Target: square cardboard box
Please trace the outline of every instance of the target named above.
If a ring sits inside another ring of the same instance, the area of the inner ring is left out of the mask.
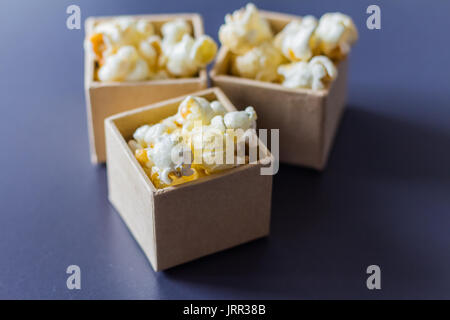
[[[144,124],[155,123],[177,112],[178,107],[184,96],[108,117],[105,121],[107,152],[107,169],[109,196],[110,201],[120,214],[131,232],[148,258],[155,271],[161,270],[265,236],[269,235],[271,205],[272,175],[260,175],[260,169],[273,159],[266,147],[258,140],[259,146],[267,156],[254,163],[244,165],[176,186],[160,189],[156,189],[134,156],[127,143],[136,128]],[[191,94],[211,100],[220,100],[228,111],[236,110],[220,89],[213,88]]]
[[[106,161],[104,129],[104,120],[111,115],[160,101],[203,89],[207,87],[207,76],[206,69],[201,69],[197,77],[157,80],[129,82],[106,82],[95,81],[94,76],[95,63],[93,53],[85,49],[85,91],[89,133],[91,162],[94,163],[102,163]],[[147,19],[152,22],[157,33],[160,33],[161,26],[166,22],[179,18],[184,19],[191,24],[194,36],[197,37],[204,34],[203,23],[200,14],[192,14],[137,15],[132,17]],[[91,17],[87,19],[85,25],[86,35],[90,35],[96,23],[116,17]]]
[[[210,73],[212,84],[222,89],[238,109],[250,105],[254,107],[258,115],[258,128],[273,129],[279,129],[280,142],[279,149],[279,157],[281,162],[309,167],[321,170],[325,168],[334,137],[346,104],[347,96],[347,75],[348,63],[347,58],[338,64],[338,76],[327,89],[317,91],[310,89],[293,89],[284,87],[280,84],[259,81],[233,76],[229,73],[231,53],[222,46],[218,54],[216,62]],[[260,11],[261,15],[268,20],[275,34],[293,19],[299,17],[279,13]]]

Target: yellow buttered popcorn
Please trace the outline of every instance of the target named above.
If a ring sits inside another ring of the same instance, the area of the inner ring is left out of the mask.
[[[190,165],[185,165],[181,156],[187,152],[190,158],[190,151],[180,135],[177,133],[175,134],[163,134],[157,139],[153,147],[148,148],[147,152],[147,156],[152,167],[152,174],[156,174],[161,182],[167,185],[171,184],[173,179],[170,177],[173,176],[179,177],[188,176],[193,173],[190,169]]]
[[[176,185],[197,179],[215,172],[235,167],[248,161],[248,157],[244,157],[243,161],[238,161],[238,147],[234,144],[238,140],[251,134],[256,127],[256,112],[252,107],[248,107],[243,111],[227,112],[219,101],[209,101],[201,97],[188,96],[180,104],[176,114],[166,118],[153,125],[144,125],[136,129],[133,135],[133,139],[128,143],[136,158],[155,186],[159,188]],[[227,148],[227,141],[231,141],[233,144],[230,152]]]
[[[190,35],[185,34],[182,39],[182,40],[173,45],[169,51],[165,52],[166,58],[166,67],[169,73],[175,76],[184,77],[189,77],[195,75],[199,69],[204,67],[213,60],[217,52],[217,46],[213,39],[207,36],[203,35],[194,40]]]
[[[147,125],[142,126],[136,130],[133,136],[134,138],[141,147],[145,148],[149,147],[152,148],[155,144],[158,138],[164,134],[168,134],[174,131],[171,127],[162,122],[161,123],[155,124],[151,126]]]
[[[172,46],[181,41],[184,35],[190,35],[192,31],[190,25],[183,19],[175,19],[175,20],[167,22],[161,26],[161,31],[163,38],[163,51],[168,52],[172,47]]]
[[[358,33],[351,18],[341,13],[326,13],[318,20],[310,15],[293,19],[277,34],[273,36],[268,21],[260,16],[256,7],[250,3],[245,8],[225,17],[226,23],[219,29],[219,37],[222,45],[231,51],[230,64],[230,73],[236,76],[255,80],[280,83],[285,87],[294,88],[308,88],[314,90],[324,89],[337,76],[337,70],[332,61],[338,62],[348,54],[352,45],[358,38]]]
[[[86,48],[94,54],[96,65],[95,73],[96,80],[105,82],[118,81],[133,81],[154,80],[181,77],[191,77],[198,73],[199,69],[203,68],[212,61],[217,51],[217,46],[213,39],[207,36],[201,36],[197,38],[191,37],[192,29],[189,23],[183,19],[176,19],[163,24],[161,28],[161,34],[157,34],[152,23],[144,18],[124,17],[119,17],[98,22],[85,42]]]
[[[273,34],[269,24],[265,19],[260,16],[258,10],[254,4],[250,3],[246,5],[246,7],[236,11],[232,15],[228,14],[225,17],[225,23],[220,27],[219,34],[219,38],[223,46],[227,47],[232,52],[236,54],[243,54],[254,47],[273,38]]]
[[[132,46],[122,46],[115,54],[107,56],[103,64],[98,71],[98,78],[102,81],[139,81],[148,78],[150,73],[147,62],[139,56],[137,50]]]
[[[205,126],[196,126],[191,132],[189,137],[193,152],[194,158],[194,163],[193,167],[202,169],[207,174],[238,166],[240,164],[245,163],[245,159],[239,163],[237,151],[242,145],[243,140],[250,135],[256,127],[256,122],[257,116],[253,107],[249,106],[243,111],[237,111],[229,112],[224,115],[217,115],[212,118],[210,124]],[[233,153],[227,155],[227,143],[232,144]],[[226,161],[229,156],[231,161]],[[199,166],[196,162],[200,162]]]
[[[279,50],[276,49],[271,42],[265,42],[260,45],[251,49],[244,54],[235,56],[232,61],[231,71],[233,75],[263,81],[274,81],[278,80],[279,76],[277,73],[277,68],[284,60],[284,59]]]
[[[158,73],[159,64],[159,60],[162,52],[162,48],[161,39],[158,35],[153,35],[139,42],[138,47],[138,51],[142,58],[145,59],[148,65],[149,69],[152,73]]]
[[[324,89],[329,82],[337,77],[337,70],[332,61],[327,56],[316,56],[308,62],[302,61],[285,65],[281,65],[278,69],[279,74],[282,75],[284,79],[282,85],[289,88],[309,88],[315,90]]]
[[[135,46],[141,41],[153,35],[154,31],[153,25],[148,21],[141,19],[134,19],[131,17],[120,17],[115,19],[99,22],[94,28],[92,35],[90,35],[88,44],[91,48],[100,64],[102,65],[106,57],[115,53],[123,46]]]
[[[210,102],[204,98],[200,97],[189,96],[184,99],[180,105],[177,113],[174,117],[175,121],[181,126],[184,132],[192,130],[198,123],[204,124],[208,124],[211,122],[212,118],[218,115],[224,115],[226,111],[222,104],[218,101]]]
[[[294,20],[287,25],[281,32],[276,35],[274,42],[275,46],[281,51],[286,58],[293,62],[302,61],[308,61],[313,55],[312,41],[313,42],[312,36],[317,25],[317,20],[312,16],[306,16],[299,20]]]
[[[314,33],[313,40],[313,46],[318,53],[328,56],[330,59],[339,60],[345,57],[350,52],[351,46],[358,40],[358,32],[351,18],[344,14],[337,12],[333,13],[327,13],[322,16]]]

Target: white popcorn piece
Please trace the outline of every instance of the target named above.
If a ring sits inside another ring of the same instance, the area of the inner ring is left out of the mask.
[[[198,68],[204,67],[213,60],[217,52],[217,45],[215,41],[210,37],[206,35],[202,35],[195,39],[192,49],[190,53],[189,59],[198,66]]]
[[[218,147],[221,148],[223,145],[223,135],[225,131],[225,127],[222,116],[215,116],[213,122],[208,125],[203,125],[194,127],[189,133],[187,141],[190,143],[194,151],[194,155],[197,153],[213,151]],[[218,140],[216,141],[216,137]]]
[[[186,169],[189,169],[183,163],[183,152],[190,152],[190,150],[183,142],[180,136],[174,134],[170,135],[165,134],[158,138],[153,148],[147,149],[147,156],[149,160],[153,165],[152,168],[152,172],[156,172],[160,181],[167,185],[172,184],[172,179],[169,175],[172,173],[179,177],[185,175],[190,175],[187,173],[193,173]]]
[[[202,131],[193,133],[191,142],[194,148],[194,159],[200,158],[201,164],[198,166],[208,174],[209,174],[238,166],[240,164],[235,160],[234,149],[232,156],[233,161],[227,163],[226,152],[226,135],[228,134],[223,131],[224,127],[216,127],[220,123],[219,119],[223,120],[222,116],[216,116],[218,117],[211,125],[204,127]]]
[[[166,128],[168,133],[171,133],[176,130],[179,129],[179,125],[177,123],[177,117],[176,115],[165,118],[159,122],[164,125],[165,125]]]
[[[136,45],[142,40],[149,37],[154,34],[154,30],[153,25],[149,21],[142,19],[135,19],[131,17],[120,17],[113,19],[104,21],[99,23],[94,27],[93,34],[90,39],[92,49],[99,59],[102,59],[116,52],[121,46]]]
[[[123,80],[128,81],[141,81],[147,79],[149,75],[149,68],[147,62],[143,59],[139,57],[135,62],[135,66],[131,68],[128,73]]]
[[[133,135],[133,137],[143,148],[149,147],[153,147],[159,137],[165,134],[169,133],[169,127],[164,123],[158,123],[150,126],[146,125],[142,126],[137,129]]]
[[[189,131],[197,124],[194,122],[201,122],[202,125],[208,125],[213,117],[217,115],[223,114],[225,110],[223,106],[219,102],[215,102],[211,103],[207,100],[201,97],[189,96],[182,101],[179,107],[177,114],[175,115],[177,123],[183,126],[184,131]]]
[[[158,35],[153,35],[146,39],[141,41],[138,46],[138,51],[141,57],[145,59],[148,65],[153,72],[158,72],[158,63],[159,57],[162,51],[161,46],[161,39]]]
[[[318,51],[332,59],[341,59],[350,52],[351,46],[358,38],[358,32],[351,18],[344,14],[337,12],[333,13],[325,13],[320,19],[313,38],[314,42],[313,46],[317,48]]]
[[[238,149],[243,148],[248,141],[244,139],[254,132],[254,130],[249,131],[249,129],[256,129],[256,124],[257,116],[253,107],[249,106],[243,111],[235,111],[226,113],[225,116],[216,116],[211,120],[211,124],[203,129],[204,130],[203,137],[202,153],[203,161],[202,166],[206,171],[207,173],[211,173],[235,167],[239,165],[238,156],[237,154],[233,154],[233,160],[231,163],[227,162],[226,147],[226,141],[228,136],[235,142],[234,149],[234,153],[236,153]],[[239,141],[243,138],[244,145],[240,145]],[[218,136],[222,137],[217,141],[213,140]],[[219,140],[223,145],[218,144]],[[232,132],[228,132],[231,128]]]
[[[147,146],[144,139],[146,134],[150,127],[150,125],[143,125],[136,129],[133,135],[133,137],[138,144],[142,147],[144,148],[147,147]]]
[[[228,14],[225,17],[225,24],[222,25],[219,30],[219,38],[222,44],[235,54],[242,54],[265,41],[271,40],[273,36],[269,23],[263,18],[259,14],[258,10],[254,4],[250,3],[246,5],[246,7],[236,11],[232,15]]]
[[[224,123],[227,129],[241,129],[246,130],[251,128],[256,129],[256,124],[257,116],[255,111],[252,106],[248,106],[244,111],[238,111],[228,112],[224,117]]]
[[[175,44],[181,41],[185,34],[190,35],[192,31],[190,26],[185,19],[176,19],[166,23],[161,27],[161,31],[163,38],[162,46],[164,52],[168,53]]]
[[[306,16],[299,20],[294,20],[287,25],[276,37],[274,41],[276,47],[283,52],[283,55],[291,61],[295,62],[300,61],[308,61],[313,55],[313,51],[311,46],[313,33],[317,25],[317,20],[312,16]]]
[[[146,61],[141,58],[133,46],[123,46],[116,52],[118,53],[106,57],[105,62],[98,71],[98,78],[102,81],[123,81],[125,80],[132,81],[145,80],[149,75],[149,69]]]
[[[215,115],[219,115],[223,116],[227,112],[225,108],[222,104],[222,103],[217,100],[215,100],[211,102],[210,105],[213,110]]]
[[[237,159],[236,152],[238,147],[237,142],[240,137],[248,134],[247,129],[256,127],[256,114],[252,107],[247,107],[245,111],[227,112],[225,116],[219,115],[214,117],[209,125],[196,127],[190,132],[189,141],[192,147],[195,161],[201,160],[200,167],[208,174],[239,166]],[[232,150],[231,161],[227,161],[227,140],[228,138],[235,143]],[[227,129],[231,129],[230,133]],[[240,146],[245,147],[245,144]],[[241,131],[236,129],[242,129]]]
[[[155,34],[155,31],[153,25],[150,21],[142,19],[138,19],[135,23],[135,28],[140,39],[145,38],[147,38]]]
[[[281,65],[278,69],[278,71],[284,78],[282,85],[289,88],[309,88],[316,90],[325,89],[326,84],[337,77],[337,69],[331,60],[325,56],[316,56],[308,62],[302,61],[285,65]]]
[[[100,23],[94,28],[93,32],[88,41],[86,40],[85,44],[95,55],[98,60],[102,63],[104,57],[108,56],[116,51],[123,44],[122,39],[122,35],[118,27],[111,21],[110,21]]]
[[[201,67],[205,67],[208,63],[212,61],[217,51],[217,46],[213,39],[208,36],[203,35],[194,40],[190,35],[185,34],[180,42],[173,45],[170,50],[163,53],[167,56],[166,68],[171,74],[176,76],[187,77],[195,75]]]
[[[260,45],[251,49],[244,54],[236,56],[232,61],[232,66],[231,71],[233,75],[263,81],[274,81],[278,80],[277,68],[282,63],[284,59],[280,52],[269,42],[265,42]]]
[[[225,132],[226,128],[224,120],[224,118],[225,112],[224,114],[220,114],[216,116],[211,119],[210,127],[214,129],[218,130],[221,132]]]

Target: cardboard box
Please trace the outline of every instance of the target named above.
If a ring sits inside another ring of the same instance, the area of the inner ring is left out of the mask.
[[[271,161],[272,155],[259,140],[259,147],[267,152],[267,156],[256,163],[243,165],[190,182],[162,189],[156,189],[126,143],[131,139],[135,129],[144,124],[155,123],[175,113],[184,96],[109,117],[105,122],[107,153],[107,167],[109,199],[120,214],[156,271],[161,270],[268,235],[270,222],[272,179],[272,175],[260,175],[260,169],[265,161]],[[191,95],[201,96],[211,101],[218,98],[229,112],[236,110],[220,89],[212,88]]]
[[[88,50],[85,50],[85,90],[89,133],[91,156],[92,163],[102,163],[106,161],[104,129],[104,120],[111,115],[160,101],[203,89],[207,87],[207,74],[205,69],[201,69],[197,77],[160,80],[155,80],[132,82],[124,82],[106,83],[98,81],[94,81],[94,54]],[[202,18],[199,14],[166,14],[162,15],[141,15],[133,17],[147,19],[153,23],[155,30],[159,33],[160,28],[163,24],[176,18],[182,18],[188,21],[192,25],[192,29],[195,37],[204,34]],[[91,17],[86,20],[85,29],[88,36],[95,24],[102,21],[116,17]]]
[[[210,73],[212,84],[222,89],[239,110],[249,105],[254,107],[258,115],[258,128],[273,129],[279,129],[280,139],[280,161],[291,164],[305,166],[321,170],[325,168],[334,137],[346,104],[347,96],[347,75],[348,63],[347,58],[338,64],[338,76],[328,89],[316,91],[309,89],[290,89],[279,84],[259,81],[233,76],[229,73],[231,53],[223,46],[219,51],[216,62]],[[261,15],[268,20],[274,32],[277,33],[293,19],[298,17],[285,14],[261,11]]]

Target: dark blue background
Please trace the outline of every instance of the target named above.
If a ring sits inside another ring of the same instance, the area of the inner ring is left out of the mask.
[[[206,32],[215,37],[225,14],[243,5],[246,1],[136,1],[2,1],[0,12],[0,96],[1,100],[0,133],[0,298],[147,298],[151,299],[216,298],[450,298],[450,130],[449,61],[450,1],[311,1],[255,1],[260,8],[296,14],[312,14],[319,16],[325,12],[339,10],[352,16],[360,32],[360,39],[351,54],[350,99],[327,169],[324,173],[283,165],[273,182],[272,236],[156,274],[118,215],[107,201],[105,168],[90,165],[83,87],[83,30],[67,30],[66,25],[66,7],[71,4],[80,4],[83,19],[92,15],[180,12],[200,12],[204,18]],[[71,264],[80,265],[82,272],[82,290],[73,292],[66,288],[66,267]],[[382,291],[369,291],[366,287],[366,266],[378,264],[382,271]],[[380,5],[382,12],[382,29],[373,31],[366,29],[366,9],[371,3]]]

